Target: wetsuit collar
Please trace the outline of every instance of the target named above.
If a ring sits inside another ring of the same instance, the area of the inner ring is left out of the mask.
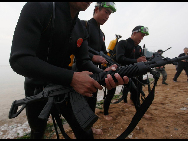
[[[91,20],[90,18],[90,21],[100,28],[100,24],[99,26],[97,22],[93,17]]]
[[[130,38],[127,39],[128,41],[129,42],[135,46],[134,40]]]

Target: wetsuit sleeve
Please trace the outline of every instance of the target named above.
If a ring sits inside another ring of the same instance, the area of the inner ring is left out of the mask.
[[[67,85],[71,83],[73,75],[73,71],[54,66],[42,60],[37,57],[37,51],[39,47],[39,42],[41,37],[41,33],[43,28],[42,22],[43,24],[43,18],[45,14],[44,11],[47,8],[42,5],[42,4],[38,2],[37,3],[31,2],[33,3],[26,3],[22,10],[16,26],[13,38],[10,57],[9,61],[12,68],[15,72],[26,77],[29,77],[43,80],[58,84]]]
[[[180,53],[178,57],[181,57],[186,55],[182,53],[181,55]]]
[[[89,52],[89,56],[92,61],[93,55],[93,54]]]
[[[126,51],[128,48],[126,45],[126,41],[124,40],[122,40],[117,43],[116,52],[116,59],[119,64],[123,65],[127,65],[135,63],[137,63],[137,59],[132,59],[125,57]]]

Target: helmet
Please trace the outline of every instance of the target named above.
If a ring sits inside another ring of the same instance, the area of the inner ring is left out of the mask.
[[[140,32],[145,34],[146,36],[149,35],[149,31],[148,27],[140,26],[136,26],[132,31],[132,33],[136,32]]]
[[[97,2],[95,6],[95,7],[100,6],[106,8],[108,8],[112,14],[113,13],[116,12],[116,6],[114,2]]]

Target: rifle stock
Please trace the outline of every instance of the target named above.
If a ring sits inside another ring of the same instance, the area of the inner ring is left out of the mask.
[[[70,87],[65,87],[61,85],[49,84],[43,90],[43,91],[36,95],[24,98],[20,100],[16,100],[13,102],[9,112],[9,119],[17,117],[23,110],[25,108],[27,104],[38,101],[44,99],[48,99],[48,101],[46,104],[38,117],[39,118],[45,120],[47,120],[49,116],[51,108],[54,103],[55,102],[54,97],[61,95],[70,96],[70,101],[72,106],[73,112],[78,122],[82,128],[82,129],[87,130],[98,120],[98,117],[90,108],[84,97],[75,91]],[[19,111],[17,111],[19,106],[23,106],[22,107]],[[64,102],[64,101],[65,100],[61,101]]]

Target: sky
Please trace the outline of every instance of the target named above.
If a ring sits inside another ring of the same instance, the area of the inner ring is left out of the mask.
[[[188,47],[188,2],[116,2],[117,11],[111,14],[107,22],[103,25],[100,26],[105,35],[105,43],[107,49],[111,40],[115,39],[115,34],[121,35],[123,37],[119,40],[125,40],[131,36],[131,32],[133,28],[139,25],[142,25],[149,28],[149,36],[145,36],[139,45],[142,47],[145,43],[145,47],[150,51],[154,52],[160,49],[166,50],[170,47],[173,47],[162,54],[165,57],[172,58],[176,57],[183,52],[184,47]],[[0,65],[9,65],[9,59],[14,31],[21,11],[26,2],[0,2],[0,20],[1,18],[0,27]],[[94,7],[96,2],[93,2],[87,10],[79,12],[79,18],[82,20],[88,20],[93,17],[93,13]]]

